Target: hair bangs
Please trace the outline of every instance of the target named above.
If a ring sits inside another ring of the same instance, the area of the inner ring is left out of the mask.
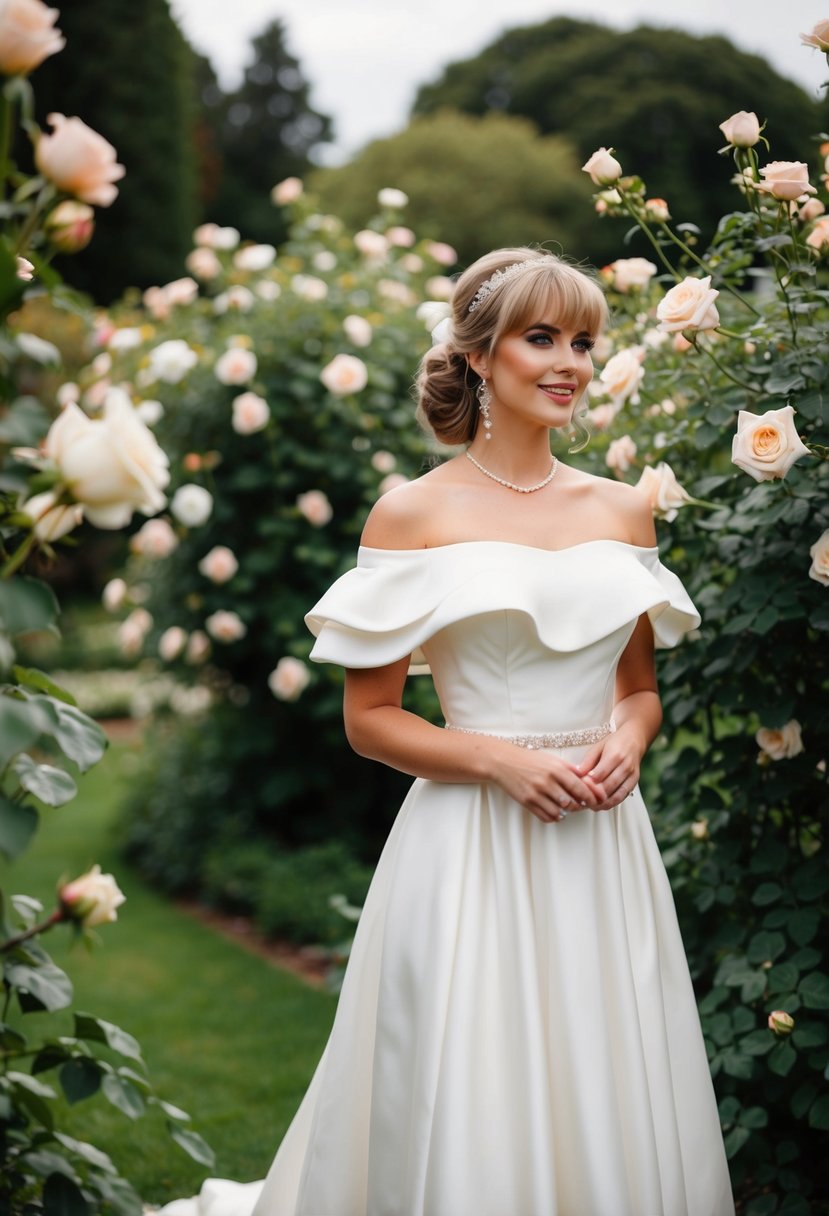
[[[562,328],[566,327],[595,337],[606,324],[608,312],[605,298],[598,284],[585,273],[565,263],[544,258],[538,260],[538,266],[520,274],[502,287],[498,323],[492,338],[493,347],[506,333],[522,332],[533,324],[546,319]]]

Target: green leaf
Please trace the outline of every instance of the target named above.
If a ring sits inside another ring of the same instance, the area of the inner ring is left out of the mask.
[[[17,858],[28,846],[35,834],[39,821],[39,813],[35,808],[25,803],[15,803],[0,794],[0,851],[10,860]]]
[[[818,930],[820,923],[820,913],[814,909],[802,909],[792,913],[788,919],[787,926],[789,935],[796,944],[803,946],[812,941]]]
[[[59,1066],[71,1057],[68,1048],[59,1043],[48,1043],[38,1052],[33,1061],[31,1068],[32,1074],[36,1074],[50,1070]]]
[[[18,1103],[26,1108],[33,1117],[50,1131],[53,1125],[53,1114],[47,1102],[57,1096],[52,1088],[40,1082],[28,1074],[11,1071],[6,1074],[6,1079],[11,1085]]]
[[[769,882],[763,883],[757,887],[752,897],[752,902],[758,906],[765,906],[775,902],[779,899],[783,892],[781,887],[775,883]]]
[[[191,1130],[179,1127],[176,1123],[170,1122],[168,1128],[171,1137],[194,1161],[211,1168],[215,1161],[213,1151],[202,1137]]]
[[[25,1036],[12,1027],[0,1022],[0,1046],[3,1050],[16,1052],[25,1048],[27,1041]]]
[[[818,898],[829,889],[829,874],[823,862],[814,860],[798,870],[793,877],[792,887],[799,900],[810,900]]]
[[[161,1109],[170,1119],[182,1122],[191,1122],[191,1116],[183,1110],[164,1100],[156,1100],[157,1104]]]
[[[0,695],[0,769],[4,768],[17,753],[24,751],[31,746],[45,733],[51,733],[57,723],[57,715],[48,705],[34,704],[28,699],[7,694]]]
[[[791,1036],[794,1046],[799,1050],[823,1046],[829,1038],[829,1028],[822,1022],[804,1022],[799,1020]]]
[[[22,1158],[25,1166],[38,1176],[45,1178],[56,1172],[77,1181],[77,1175],[69,1162],[58,1153],[41,1150],[26,1152]]]
[[[762,1194],[753,1198],[745,1210],[745,1216],[772,1216],[777,1211],[778,1203],[778,1196],[771,1194]]]
[[[18,990],[18,998],[21,1004],[27,1011],[36,1008],[42,1008],[52,1012],[66,1007],[71,1004],[73,991],[71,982],[66,974],[51,962],[43,962],[35,966],[24,963],[13,962],[6,965],[5,978],[10,985]]]
[[[101,1067],[96,1061],[81,1057],[77,1057],[67,1061],[60,1070],[59,1077],[63,1091],[69,1103],[74,1104],[91,1096],[98,1091],[101,1085]]]
[[[139,1090],[130,1082],[111,1072],[103,1077],[102,1090],[108,1101],[131,1119],[135,1119],[141,1116],[145,1110],[145,1102]]]
[[[47,1180],[43,1190],[43,1216],[94,1216],[93,1209],[86,1200],[79,1186],[70,1179],[60,1174],[54,1174]]]
[[[43,911],[43,904],[38,900],[32,897],[21,894],[15,894],[11,896],[11,902],[14,910],[26,927],[32,926]]]
[[[97,723],[75,706],[68,705],[58,699],[36,696],[30,699],[40,704],[45,703],[51,706],[56,715],[57,723],[50,732],[65,754],[76,763],[82,772],[86,771],[100,760],[109,744],[106,735]]]
[[[54,1138],[66,1148],[89,1163],[109,1173],[115,1173],[116,1169],[110,1158],[104,1152],[85,1142],[77,1140],[63,1133],[55,1131]]]
[[[778,1042],[768,1057],[768,1068],[778,1076],[787,1076],[796,1061],[796,1052],[788,1042]]]
[[[771,969],[768,973],[768,993],[787,992],[792,991],[797,985],[800,973],[794,965],[788,962],[779,964]]]
[[[799,1087],[792,1097],[790,1104],[790,1108],[793,1114],[797,1118],[803,1118],[811,1106],[818,1093],[818,1088],[816,1084],[810,1081]]]
[[[795,1191],[790,1191],[785,1197],[779,1211],[778,1216],[814,1216],[814,1210],[810,1202],[806,1199],[804,1195]]]
[[[24,686],[49,695],[71,705],[77,705],[77,701],[69,691],[56,684],[44,673],[38,669],[13,665],[12,670],[12,677],[18,683]]]
[[[829,1095],[824,1094],[818,1098],[809,1110],[809,1126],[819,1130],[829,1130]]]
[[[13,578],[0,580],[0,620],[6,633],[12,636],[43,631],[53,626],[59,611],[58,602],[51,588],[39,580],[19,575]]]
[[[739,1125],[746,1127],[753,1130],[762,1128],[767,1126],[769,1119],[768,1112],[763,1108],[759,1106],[744,1108],[739,1115]]]
[[[747,954],[750,963],[757,964],[776,959],[786,949],[786,940],[782,933],[762,931],[752,936],[749,944]]]
[[[797,991],[805,1006],[812,1009],[829,1009],[829,976],[820,972],[813,972],[802,978]]]
[[[87,1041],[102,1042],[121,1055],[135,1060],[143,1064],[140,1044],[134,1037],[116,1025],[83,1012],[76,1012],[74,1016],[76,1037]]]
[[[755,1056],[765,1055],[774,1047],[775,1041],[771,1032],[766,1029],[755,1029],[739,1041],[739,1048],[744,1054]]]
[[[752,1058],[741,1053],[732,1047],[727,1047],[722,1054],[722,1062],[724,1071],[730,1076],[746,1080],[750,1079],[753,1074],[754,1067]]]
[[[12,766],[22,787],[49,806],[55,807],[60,806],[74,798],[77,793],[77,786],[72,777],[62,769],[46,764],[36,764],[27,753],[23,752],[16,756]]]
[[[728,1132],[724,1138],[724,1144],[727,1158],[730,1159],[735,1156],[740,1149],[750,1137],[750,1133],[749,1129],[739,1126],[735,1126]]]

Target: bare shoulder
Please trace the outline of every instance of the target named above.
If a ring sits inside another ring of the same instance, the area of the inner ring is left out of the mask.
[[[579,487],[587,497],[601,507],[614,522],[614,528],[631,544],[652,548],[657,542],[651,503],[646,494],[636,486],[610,478],[579,471]]]
[[[368,516],[360,542],[367,547],[390,549],[414,549],[428,547],[430,531],[436,508],[436,493],[443,478],[439,468],[391,490],[378,499]]]

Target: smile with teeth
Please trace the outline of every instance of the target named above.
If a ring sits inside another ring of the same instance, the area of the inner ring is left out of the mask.
[[[549,397],[556,397],[571,400],[575,391],[575,385],[551,385],[543,384],[538,386],[541,391]]]

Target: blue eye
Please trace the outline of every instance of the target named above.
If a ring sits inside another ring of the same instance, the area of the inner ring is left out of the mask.
[[[589,352],[594,348],[595,344],[594,339],[585,338],[581,338],[576,340],[573,344],[577,349],[587,352]]]

